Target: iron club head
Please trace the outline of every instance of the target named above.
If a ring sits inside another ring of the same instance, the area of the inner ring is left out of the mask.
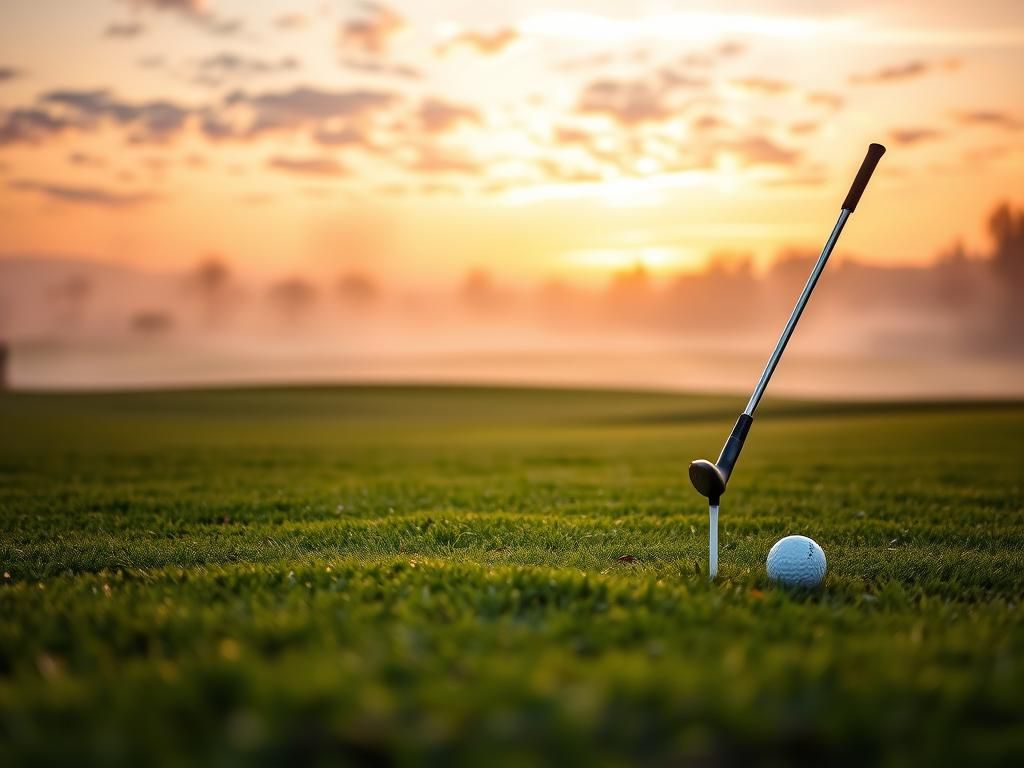
[[[708,498],[712,504],[718,504],[720,496],[725,491],[727,480],[716,464],[704,459],[699,459],[692,462],[689,466],[689,477],[692,484],[699,493]]]

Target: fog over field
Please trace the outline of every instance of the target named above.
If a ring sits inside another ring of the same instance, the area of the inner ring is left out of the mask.
[[[556,280],[534,284],[509,280],[486,267],[469,271],[455,284],[418,285],[379,277],[367,269],[261,279],[238,268],[226,256],[205,253],[191,270],[160,272],[103,264],[85,258],[8,256],[0,262],[0,333],[10,344],[10,385],[24,389],[350,380],[419,380],[590,385],[741,391],[752,385],[782,326],[817,254],[784,250],[766,269],[757,269],[743,253],[713,253],[706,269],[673,275],[653,275],[641,265],[614,274],[604,286]],[[1024,316],[1016,299],[1024,282],[1024,214],[1004,205],[990,215],[991,250],[973,254],[956,245],[926,266],[878,266],[839,252],[829,264],[774,385],[783,392],[824,396],[1017,395],[1024,393]]]

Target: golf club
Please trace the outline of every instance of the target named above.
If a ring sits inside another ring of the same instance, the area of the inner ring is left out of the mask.
[[[814,288],[835,246],[847,220],[854,211],[880,159],[886,150],[883,145],[872,143],[844,201],[837,221],[796,302],[795,306],[743,412],[739,417],[716,462],[700,459],[693,461],[689,467],[689,477],[695,489],[709,500],[710,529],[709,542],[709,578],[714,579],[718,574],[718,524],[720,497],[725,491],[753,421],[754,413],[776,368]]]

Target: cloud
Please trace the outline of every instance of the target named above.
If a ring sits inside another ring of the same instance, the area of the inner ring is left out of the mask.
[[[298,87],[293,89],[252,94],[242,91],[236,91],[226,97],[224,104],[228,107],[247,107],[251,112],[251,119],[242,132],[245,136],[256,136],[266,132],[278,130],[292,130],[304,127],[323,128],[320,123],[328,121],[342,121],[358,119],[389,107],[398,101],[398,95],[392,92],[361,89],[334,91],[308,87]]]
[[[16,180],[9,184],[10,188],[21,191],[35,192],[44,197],[58,202],[112,208],[127,208],[145,204],[156,200],[157,196],[151,193],[119,193],[96,187],[87,187],[67,186],[30,180]]]
[[[793,123],[788,127],[791,134],[798,135],[806,135],[817,132],[820,127],[820,123],[813,121],[801,121]]]
[[[187,14],[202,15],[207,12],[207,4],[205,0],[132,0],[133,4],[139,7],[149,7],[160,10],[171,10]]]
[[[105,159],[99,156],[83,152],[74,152],[68,156],[68,162],[73,165],[84,167],[102,167],[106,165]]]
[[[958,122],[965,125],[975,125],[988,126],[1010,130],[1018,130],[1024,127],[1024,122],[1010,114],[1006,112],[995,110],[970,110],[958,112],[954,115]]]
[[[708,85],[707,79],[694,77],[679,69],[670,67],[664,67],[658,71],[658,77],[662,85],[666,88],[674,89],[683,88],[702,88]]]
[[[696,118],[692,124],[693,129],[700,132],[712,132],[729,126],[729,123],[715,115],[705,114]]]
[[[592,138],[588,132],[578,128],[561,126],[555,128],[554,136],[554,140],[556,144],[569,146],[576,145],[588,146],[591,142]]]
[[[422,77],[420,70],[408,64],[392,63],[371,59],[350,59],[341,60],[341,65],[350,69],[364,73],[376,75],[391,76],[414,80]]]
[[[935,140],[943,136],[942,132],[928,128],[906,128],[902,129],[895,129],[890,132],[890,137],[895,144],[905,146],[911,145],[930,140]]]
[[[33,108],[21,108],[5,113],[0,121],[0,146],[23,143],[32,144],[51,138],[76,127],[73,121],[60,117],[52,115],[46,111]]]
[[[633,126],[648,122],[663,121],[670,117],[674,111],[663,101],[666,94],[665,89],[657,89],[642,81],[620,81],[604,79],[592,82],[586,86],[579,99],[577,109],[580,113],[604,115],[625,126]]]
[[[809,104],[821,106],[828,108],[834,111],[841,109],[844,103],[844,98],[840,95],[836,93],[824,91],[809,91],[803,96]]]
[[[283,30],[292,30],[304,28],[308,25],[309,21],[308,17],[304,14],[299,12],[291,12],[281,14],[274,18],[273,23],[276,28]]]
[[[354,50],[362,54],[378,56],[387,53],[393,38],[406,24],[401,16],[391,9],[376,3],[362,3],[362,16],[342,23],[338,31],[338,44],[342,50]]]
[[[244,28],[244,22],[239,19],[232,19],[211,17],[202,24],[206,29],[212,33],[221,36],[231,36],[240,33]]]
[[[747,138],[736,141],[725,143],[721,146],[736,155],[743,165],[794,165],[800,160],[800,151],[783,148],[765,136],[752,136]]]
[[[572,59],[565,60],[555,65],[555,68],[564,72],[571,72],[600,69],[612,63],[615,57],[613,53],[607,51],[599,53]]]
[[[135,143],[162,142],[181,131],[191,113],[190,109],[166,100],[156,100],[139,103],[133,103],[119,100],[107,89],[90,90],[56,90],[43,95],[40,100],[46,104],[61,107],[71,112],[77,119],[78,127],[88,127],[91,123],[101,119],[109,119],[120,125],[135,129],[129,140]]]
[[[410,170],[425,173],[450,173],[473,174],[481,172],[482,168],[476,161],[464,155],[432,145],[421,145],[416,148],[416,160],[408,166]]]
[[[335,147],[358,146],[368,150],[376,149],[366,133],[351,126],[347,126],[339,128],[321,128],[315,131],[312,138],[314,142],[322,146]]]
[[[159,11],[165,11],[178,13],[187,20],[197,24],[212,34],[223,36],[233,35],[241,31],[244,27],[244,23],[239,19],[231,19],[218,16],[210,11],[206,0],[126,0],[137,8],[147,8]]]
[[[300,67],[300,62],[294,56],[285,56],[274,59],[269,59],[247,56],[229,52],[222,52],[202,58],[197,64],[198,74],[195,79],[198,83],[215,87],[221,85],[226,77],[248,77],[294,71]]]
[[[145,27],[141,23],[135,22],[116,22],[108,25],[103,32],[104,37],[116,39],[130,39],[138,37],[145,32]]]
[[[603,177],[596,171],[569,167],[549,158],[541,158],[536,161],[536,166],[546,180],[551,181],[570,183],[584,183],[600,181]]]
[[[296,157],[274,156],[267,161],[267,166],[273,169],[297,175],[316,176],[341,176],[346,174],[346,168],[334,158],[326,157]]]
[[[940,61],[912,60],[901,64],[884,67],[874,72],[863,74],[852,75],[849,79],[852,84],[875,84],[897,82],[917,78],[936,71],[953,71],[959,68],[962,63],[957,59],[950,58]]]
[[[433,98],[428,98],[422,104],[418,112],[418,116],[421,127],[429,133],[440,133],[448,131],[456,127],[461,123],[481,124],[481,118],[479,112],[472,107],[456,104]]]
[[[10,67],[0,67],[0,82],[4,82],[15,78],[21,75],[20,71]]]
[[[974,167],[987,165],[991,162],[1003,158],[1015,149],[1011,146],[1003,144],[998,144],[969,150],[964,153],[964,161]]]
[[[775,95],[789,92],[792,88],[791,84],[778,80],[759,77],[748,77],[732,80],[730,84],[740,89],[752,92],[770,95]]]
[[[489,32],[466,30],[458,33],[437,45],[434,50],[436,55],[444,56],[460,48],[472,50],[481,55],[487,56],[500,54],[519,39],[520,35],[516,29],[510,27],[506,27]]]

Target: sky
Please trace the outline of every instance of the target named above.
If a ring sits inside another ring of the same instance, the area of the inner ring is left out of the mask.
[[[748,256],[763,268],[783,250],[820,248],[869,142],[882,142],[889,150],[842,243],[843,252],[877,265],[930,263],[960,238],[971,250],[986,247],[985,218],[1000,200],[1021,200],[1024,174],[1024,7],[1017,0],[866,2],[763,0],[756,2],[366,2],[230,0],[3,0],[0,17],[0,255],[34,258],[67,256],[155,270],[182,270],[211,252],[251,275],[323,274],[356,268],[400,284],[451,283],[472,268],[484,268],[514,283],[556,279],[595,283],[639,263],[655,275],[701,270],[717,253]]]

